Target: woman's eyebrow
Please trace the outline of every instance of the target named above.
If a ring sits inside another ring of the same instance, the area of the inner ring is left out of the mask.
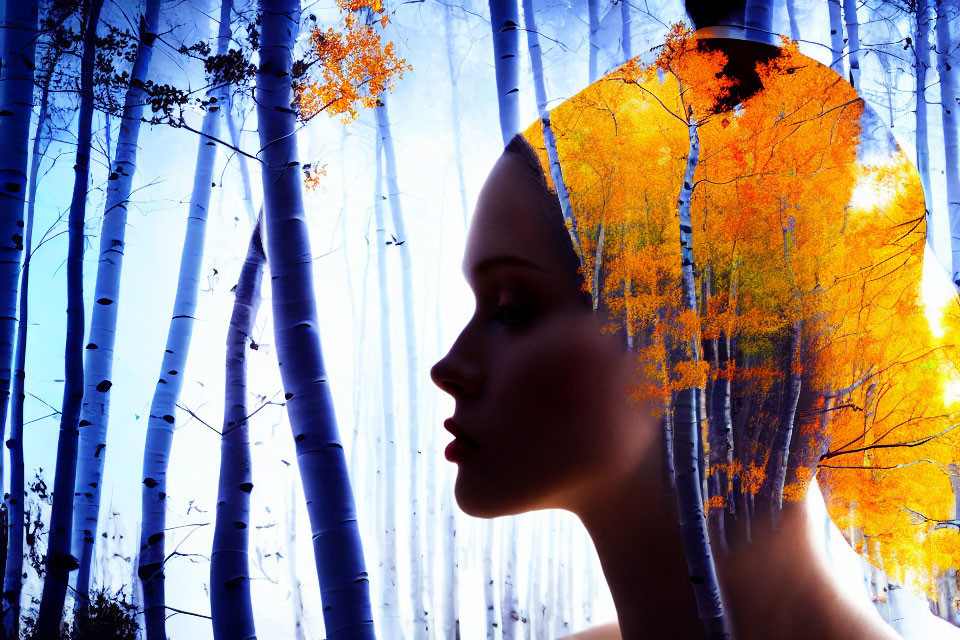
[[[463,272],[468,278],[472,276],[476,278],[497,267],[506,266],[518,266],[543,272],[545,269],[537,264],[519,256],[506,254],[492,256],[484,259],[474,266],[472,273],[468,273],[466,265],[463,265]]]

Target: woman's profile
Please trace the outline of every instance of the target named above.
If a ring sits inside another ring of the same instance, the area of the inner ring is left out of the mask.
[[[923,317],[920,289],[925,227],[923,195],[916,172],[887,134],[873,135],[871,114],[849,83],[787,43],[778,47],[722,39],[676,26],[651,66],[631,61],[557,107],[507,144],[481,190],[468,235],[462,270],[476,298],[476,312],[430,375],[456,402],[455,414],[443,424],[455,436],[445,455],[458,466],[455,492],[458,505],[469,515],[488,518],[542,509],[565,509],[578,516],[595,544],[619,620],[582,638],[898,638],[875,611],[842,590],[823,555],[822,527],[807,511],[818,484],[841,493],[840,469],[861,468],[864,486],[884,487],[884,470],[920,452],[897,444],[942,430],[957,414],[942,399],[943,354]]]

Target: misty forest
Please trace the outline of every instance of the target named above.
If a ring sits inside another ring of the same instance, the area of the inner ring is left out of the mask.
[[[464,241],[477,193],[508,140],[607,73],[652,65],[679,23],[694,26],[680,0],[6,0],[0,8],[0,369],[2,628],[3,638],[218,639],[454,638],[559,638],[617,618],[595,551],[580,521],[566,511],[541,511],[487,520],[464,515],[453,498],[456,466],[443,459],[453,401],[430,382],[429,369],[446,352],[473,311],[473,297],[461,274]],[[764,32],[783,35],[853,86],[920,173],[927,213],[923,286],[929,313],[913,320],[960,339],[960,13],[958,0],[750,0],[746,21]],[[905,418],[851,456],[824,467],[822,518],[827,554],[844,583],[906,638],[934,638],[960,626],[960,386],[956,367],[939,401],[949,419],[927,429]],[[871,402],[874,384],[835,394],[836,403]],[[662,188],[675,204],[680,182]]]

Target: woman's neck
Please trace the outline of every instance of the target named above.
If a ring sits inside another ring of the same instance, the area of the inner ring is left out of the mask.
[[[865,638],[885,640],[898,637],[866,603],[861,603],[842,590],[822,554],[822,542],[813,531],[805,503],[786,503],[776,527],[766,524],[770,517],[755,516],[750,544],[731,540],[731,550],[715,557],[728,624],[737,640],[811,638]],[[623,640],[650,638],[703,638],[704,633],[688,577],[685,557],[680,538],[675,493],[662,480],[662,454],[653,446],[654,455],[636,473],[634,478],[606,484],[606,491],[574,509],[594,542],[617,612]]]
[[[654,453],[636,472],[635,477],[606,484],[604,490],[574,510],[591,536],[616,607],[621,634],[625,640],[645,638],[702,638],[703,630],[688,577],[685,557],[680,539],[676,498],[660,481],[662,470],[661,453],[657,447],[651,447]]]

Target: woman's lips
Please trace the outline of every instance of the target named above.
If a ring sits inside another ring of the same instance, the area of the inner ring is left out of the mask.
[[[448,461],[455,462],[462,459],[472,451],[477,449],[479,445],[474,439],[470,438],[460,426],[451,418],[444,421],[444,426],[449,432],[455,436],[454,440],[448,444],[444,452],[445,457]]]
[[[460,438],[456,438],[449,443],[445,449],[444,454],[446,459],[451,462],[458,462],[462,460],[478,449],[476,444]]]

